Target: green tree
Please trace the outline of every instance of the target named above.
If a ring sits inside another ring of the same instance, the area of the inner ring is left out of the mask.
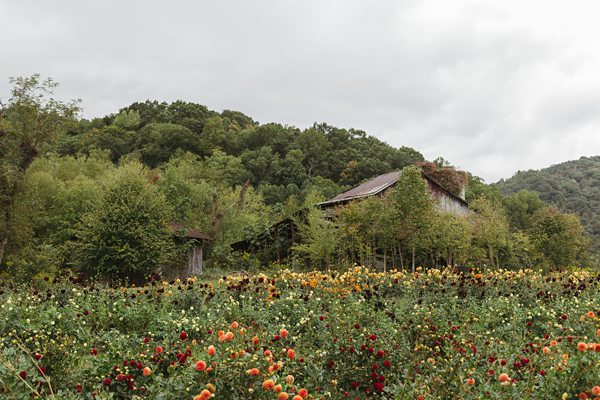
[[[222,151],[234,153],[238,146],[237,139],[239,138],[235,134],[226,128],[227,122],[230,121],[219,116],[215,116],[207,119],[204,128],[200,137],[201,143],[201,154],[207,156],[212,155],[214,151]]]
[[[302,183],[301,189],[301,193],[302,199],[306,199],[312,193],[317,194],[321,197],[325,199],[329,199],[335,196],[343,191],[343,186],[340,186],[331,180],[320,176],[316,176],[311,178],[306,178]]]
[[[401,175],[393,191],[393,207],[391,210],[393,214],[393,219],[396,223],[397,238],[401,246],[403,245],[411,250],[411,270],[415,270],[416,251],[426,249],[430,244],[433,224],[434,204],[431,198],[426,181],[422,178],[420,169],[415,166],[410,166],[405,168],[401,171]]]
[[[300,149],[293,149],[286,154],[283,160],[279,165],[279,169],[276,173],[275,179],[278,184],[286,185],[294,182],[296,185],[300,185],[305,181],[308,176],[302,162],[304,158],[304,155]]]
[[[168,104],[166,102],[162,102],[146,100],[145,102],[136,102],[123,109],[119,112],[127,111],[125,112],[137,112],[140,117],[140,126],[142,127],[151,123],[167,123],[171,122],[173,117],[170,112]],[[112,118],[106,118],[110,124]]]
[[[15,229],[15,201],[24,190],[23,179],[24,173],[33,161],[37,157],[56,141],[75,120],[79,109],[76,102],[63,103],[52,98],[53,90],[58,86],[51,78],[44,81],[40,80],[40,76],[36,74],[30,77],[11,78],[10,82],[13,86],[10,98],[6,107],[0,111],[0,245],[0,266],[3,262],[4,255],[12,237],[16,234]]]
[[[495,203],[483,196],[470,203],[471,208],[476,212],[471,215],[473,226],[475,243],[487,251],[489,265],[499,267],[498,250],[507,244],[509,233],[509,226],[505,211],[501,204]]]
[[[200,134],[203,130],[208,119],[219,114],[209,110],[206,106],[190,102],[186,102],[181,100],[177,100],[167,106],[167,112],[170,118],[168,122],[178,125],[181,125],[189,129],[196,134]]]
[[[467,261],[471,244],[472,230],[471,224],[465,217],[450,213],[436,210],[435,214],[432,238],[432,252],[437,265],[440,259],[444,259],[447,265],[453,265]]]
[[[340,238],[337,230],[333,222],[327,218],[325,211],[314,206],[318,202],[323,199],[314,194],[310,194],[307,198],[305,204],[305,211],[298,214],[294,217],[300,236],[300,243],[292,247],[292,250],[303,256],[311,268],[330,268],[334,263],[334,257],[337,252]]]
[[[173,158],[161,168],[161,174],[157,184],[169,203],[174,209],[176,221],[188,227],[198,229],[209,234],[215,239],[210,248],[208,254],[215,262],[222,262],[228,257],[230,250],[229,245],[244,238],[245,231],[265,229],[271,221],[272,210],[265,203],[261,195],[247,184],[235,185],[228,181],[230,174],[221,168],[232,168],[232,172],[237,170],[239,158],[217,152],[210,158],[201,162],[196,155],[189,153]],[[210,159],[222,157],[227,162],[222,163]]]
[[[280,163],[281,161],[278,155],[272,151],[271,147],[267,146],[254,150],[247,150],[240,156],[245,167],[252,175],[251,183],[255,185],[263,183],[273,183],[276,175],[280,168]]]
[[[470,203],[470,202],[474,201],[483,196],[485,197],[493,203],[498,204],[502,202],[502,196],[499,190],[496,185],[490,185],[486,184],[483,178],[469,174],[468,179],[466,190],[466,201]]]
[[[79,223],[82,214],[90,210],[103,188],[105,177],[113,172],[115,168],[105,153],[98,152],[88,157],[77,157],[67,156],[63,157],[51,156],[36,158],[24,175],[24,192],[19,196],[15,210],[15,220],[19,221],[18,230],[20,239],[18,248],[7,256],[7,264],[16,278],[27,278],[39,272],[55,272],[64,267],[71,267],[75,264],[72,255],[72,243],[75,233],[75,228]]]
[[[499,256],[502,261],[502,265],[515,269],[532,268],[536,266],[536,261],[539,261],[541,257],[532,243],[529,235],[525,232],[517,230],[510,233],[507,244],[499,250]]]
[[[349,262],[358,262],[364,265],[377,265],[375,258],[378,255],[383,256],[383,267],[386,271],[390,253],[394,251],[396,241],[394,225],[390,219],[390,197],[373,197],[351,203],[336,210],[336,223],[340,232],[340,250],[345,254]]]
[[[76,234],[77,240],[77,257],[81,268],[89,273],[120,279],[127,278],[140,279],[164,264],[169,260],[173,250],[172,232],[168,224],[172,214],[168,203],[155,185],[149,182],[145,169],[139,163],[132,163],[119,168],[115,175],[92,209],[83,215]]]
[[[331,144],[323,134],[316,129],[311,128],[303,131],[296,137],[296,145],[301,150],[304,155],[303,164],[305,166],[308,176],[320,175],[326,169],[327,156],[331,146]]]
[[[140,125],[141,121],[140,115],[138,111],[134,110],[123,110],[114,118],[113,125],[114,125],[125,130],[135,130]]]
[[[139,150],[141,160],[147,165],[153,168],[167,161],[178,151],[184,152],[188,151],[200,155],[201,147],[200,137],[184,126],[174,124],[158,123],[153,123],[147,125],[139,131],[137,135],[136,146]]]
[[[590,242],[585,238],[583,227],[578,217],[574,214],[563,213],[553,207],[544,207],[535,212],[532,218],[532,223],[529,232],[530,239],[539,253],[543,254],[543,261],[549,268],[554,269],[566,268],[576,265],[580,259]]]
[[[518,192],[514,193],[503,199],[503,204],[507,211],[507,213],[511,227],[518,230],[526,230],[530,228],[532,222],[532,218],[535,212],[545,206],[545,204],[540,198],[538,193],[523,189]]]
[[[78,153],[89,154],[94,149],[105,149],[110,151],[110,159],[116,163],[122,157],[130,153],[132,149],[135,138],[135,132],[126,130],[116,125],[112,125],[97,129],[92,129],[79,136]]]

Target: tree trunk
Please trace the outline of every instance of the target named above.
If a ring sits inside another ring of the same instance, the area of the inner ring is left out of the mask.
[[[218,198],[217,194],[213,193],[212,199],[211,212],[211,224],[213,228],[214,231],[216,231],[218,226],[219,220]]]
[[[489,260],[491,268],[492,267],[495,265],[494,260],[493,250],[492,246],[488,246]]]
[[[373,239],[371,242],[371,252],[370,250],[371,256],[371,266],[374,268],[378,267],[377,266],[377,255],[376,251],[375,242]]]
[[[1,267],[2,263],[6,246],[7,246],[8,241],[8,237],[9,236],[5,237],[0,241],[0,265]]]
[[[413,274],[415,271],[415,254],[416,250],[414,245],[413,244],[412,251],[412,262],[411,267]]]
[[[238,202],[237,206],[238,210],[242,210],[244,208],[245,202],[245,195],[247,191],[250,186],[250,182],[251,181],[247,180],[242,187],[240,191]]]
[[[399,254],[401,265],[401,270],[404,270],[404,266],[403,259],[402,249],[400,245],[398,245]]]
[[[9,232],[13,222],[12,219],[12,211],[13,203],[12,198],[13,200],[15,196],[14,189],[9,195],[11,199],[1,205],[5,207],[4,212],[4,218],[5,236],[0,238],[0,267],[2,264],[4,257],[9,238],[8,232]]]

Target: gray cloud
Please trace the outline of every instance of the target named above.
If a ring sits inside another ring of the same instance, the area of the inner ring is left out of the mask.
[[[441,156],[491,182],[521,169],[538,168],[583,155],[599,154],[600,144],[600,115],[595,111],[600,99],[600,86],[597,37],[600,31],[593,17],[599,9],[593,2],[564,6],[538,1],[376,1],[226,1],[216,2],[178,1],[169,3],[155,1],[47,2],[0,0],[2,60],[0,67],[0,95],[8,93],[8,77],[28,75],[37,72],[61,82],[60,97],[82,99],[86,117],[102,116],[130,103],[146,99],[195,101],[217,110],[237,109],[262,122],[274,121],[304,127],[323,121],[339,126],[360,128],[396,146],[414,146],[430,159]]]

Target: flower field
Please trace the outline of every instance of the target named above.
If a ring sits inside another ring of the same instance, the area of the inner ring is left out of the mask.
[[[75,279],[41,280],[27,287],[5,283],[0,288],[0,398],[97,399],[346,399],[600,399],[600,289],[600,274],[587,272],[544,274],[534,271],[466,271],[440,270],[376,273],[360,267],[343,273],[299,273],[284,271],[268,276],[230,276],[212,281],[190,280],[170,282],[155,281],[147,286],[112,289],[82,285]]]

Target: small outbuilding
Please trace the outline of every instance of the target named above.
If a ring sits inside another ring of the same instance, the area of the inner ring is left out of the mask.
[[[202,274],[204,263],[203,254],[207,243],[214,240],[211,236],[195,229],[188,228],[176,223],[172,223],[171,226],[177,238],[185,243],[188,247],[188,251],[186,261],[177,272],[178,277],[187,277]]]

